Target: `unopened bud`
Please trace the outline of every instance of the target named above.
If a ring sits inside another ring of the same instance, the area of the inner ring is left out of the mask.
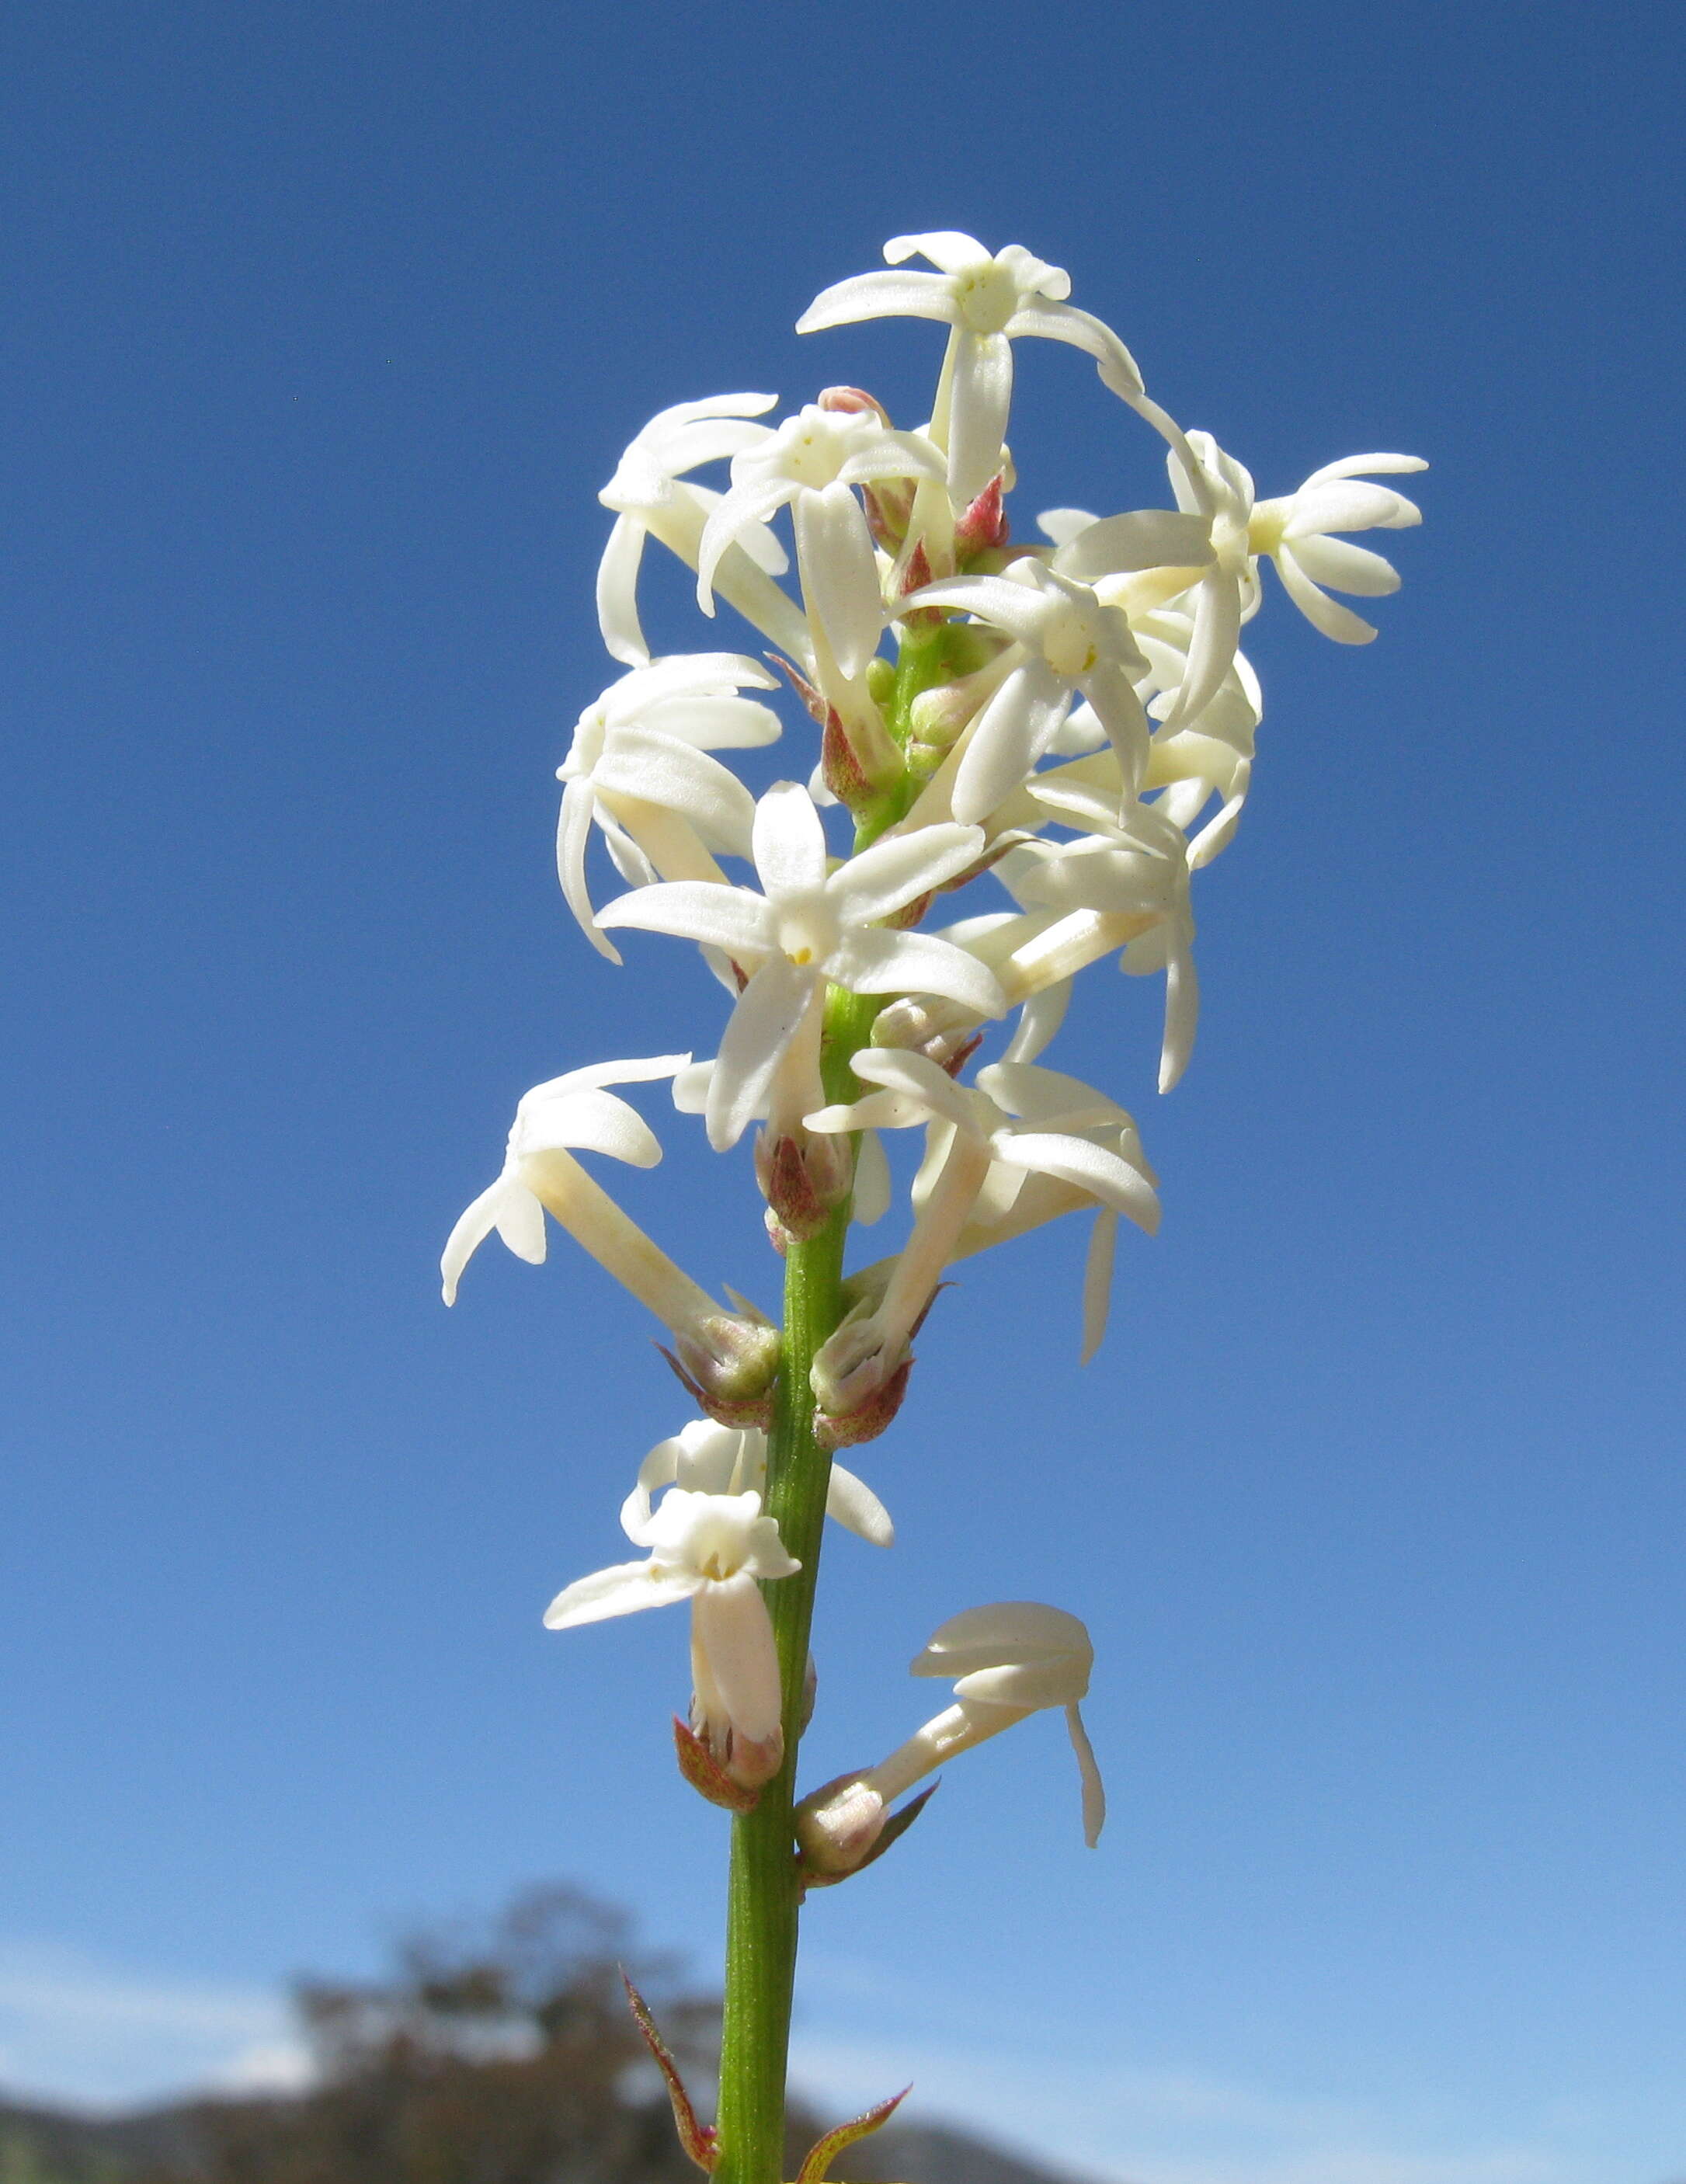
[[[718,1312],[702,1318],[676,1336],[676,1351],[663,1352],[701,1408],[718,1423],[732,1427],[765,1426],[771,1422],[773,1384],[778,1369],[780,1343],[778,1330],[751,1308],[740,1314]]]
[[[1004,547],[1010,533],[1003,503],[1003,477],[999,474],[965,510],[955,526],[955,554],[963,567],[979,552]]]
[[[880,480],[862,487],[862,497],[869,530],[876,544],[893,556],[899,553],[904,541],[915,499],[915,489],[910,481]]]
[[[887,1808],[885,1799],[859,1775],[845,1775],[837,1778],[799,1802],[794,1814],[796,1836],[804,1864],[814,1875],[841,1877],[858,1869],[882,1832]]]
[[[707,1802],[739,1815],[753,1809],[759,1800],[759,1788],[748,1788],[736,1781],[715,1756],[706,1738],[676,1715],[673,1723],[676,1752],[681,1774]]]
[[[814,1429],[816,1441],[831,1453],[878,1438],[893,1421],[905,1396],[914,1359],[909,1354],[885,1379],[875,1379],[882,1365],[882,1356],[872,1361],[871,1375],[858,1370],[838,1392],[835,1408],[828,1405],[815,1384],[819,1402]],[[869,1392],[854,1398],[854,1389],[870,1379],[873,1381]]]
[[[804,1888],[833,1886],[876,1862],[913,1824],[939,1786],[935,1782],[895,1812],[886,1814],[887,1800],[865,1776],[843,1776],[804,1801],[796,1812],[798,1880]]]
[[[933,573],[925,540],[921,538],[915,545],[907,560],[901,578],[900,593],[904,600],[933,582]],[[941,609],[932,606],[899,609],[896,617],[910,628],[933,627],[940,625],[943,619]]]
[[[890,426],[889,415],[876,399],[864,390],[849,386],[838,385],[821,390],[816,405],[825,411],[846,414],[875,413],[887,431]]]
[[[946,1069],[977,1036],[976,1017],[954,1003],[939,999],[903,998],[887,1006],[874,1019],[869,1036],[872,1045],[924,1053]]]
[[[802,1131],[775,1136],[769,1129],[758,1134],[754,1154],[757,1178],[769,1207],[789,1236],[799,1241],[811,1239],[825,1228],[835,1209],[848,1195],[852,1182],[853,1160],[848,1141],[842,1137]]]

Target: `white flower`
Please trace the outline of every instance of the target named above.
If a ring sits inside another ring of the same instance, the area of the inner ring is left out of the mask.
[[[828,1416],[845,1416],[865,1404],[903,1363],[910,1340],[968,1228],[988,1229],[1008,1220],[1029,1176],[1049,1177],[1071,1188],[1063,1205],[1092,1204],[1155,1233],[1160,1215],[1152,1173],[1143,1158],[1134,1123],[1125,1110],[1080,1081],[1027,1062],[995,1063],[979,1072],[977,1087],[961,1086],[922,1053],[866,1048],[852,1060],[857,1078],[883,1088],[849,1105],[827,1107],[808,1117],[809,1127],[821,1132],[930,1125],[930,1138],[915,1191],[916,1220],[876,1301],[850,1314],[817,1353],[811,1374],[816,1398]],[[1087,1133],[1109,1134],[1110,1145]]]
[[[704,755],[711,749],[760,747],[777,738],[781,722],[770,708],[737,694],[744,688],[774,688],[777,680],[765,666],[742,655],[714,653],[667,658],[633,670],[605,690],[580,716],[567,757],[557,773],[564,787],[557,835],[557,870],[566,900],[592,944],[613,961],[621,960],[596,923],[586,878],[586,851],[593,820],[621,852],[628,839],[650,867],[669,879],[724,878],[709,852],[748,853],[754,800],[727,767]]]
[[[963,609],[1015,638],[1024,654],[966,730],[949,797],[955,817],[964,822],[980,822],[1015,791],[1051,746],[1078,690],[1087,696],[1115,749],[1130,794],[1134,794],[1148,765],[1150,730],[1133,682],[1149,671],[1123,610],[1105,605],[1088,587],[1027,557],[1014,562],[1004,576],[961,576],[923,588],[907,604]]]
[[[1088,1690],[1093,1655],[1088,1630],[1077,1617],[1038,1602],[999,1602],[968,1610],[944,1623],[910,1666],[915,1676],[954,1677],[955,1702],[876,1767],[828,1785],[798,1807],[798,1836],[807,1862],[821,1874],[845,1874],[861,1864],[880,1834],[888,1802],[940,1764],[1041,1709],[1061,1707],[1081,1772],[1085,1841],[1095,1847],[1105,1818],[1105,1793],[1077,1705]]]
[[[735,1429],[698,1418],[652,1448],[641,1464],[636,1486],[623,1505],[620,1520],[629,1537],[642,1545],[650,1518],[653,1495],[666,1485],[716,1495],[739,1495],[748,1489],[765,1495],[767,1455],[767,1435],[759,1429]],[[894,1544],[893,1525],[882,1502],[857,1476],[833,1461],[829,1475],[826,1514],[869,1543],[885,1547]]]
[[[733,460],[731,489],[708,517],[698,556],[698,602],[706,614],[715,613],[711,582],[724,553],[785,505],[792,505],[801,580],[805,599],[844,678],[856,679],[878,647],[885,617],[876,554],[865,514],[852,487],[887,479],[943,476],[941,452],[917,435],[888,430],[876,411],[835,411],[810,404],[758,446]]]
[[[1366,644],[1377,636],[1373,626],[1328,597],[1322,586],[1365,598],[1388,595],[1399,588],[1399,575],[1383,557],[1329,535],[1376,527],[1400,528],[1421,523],[1421,512],[1412,502],[1399,493],[1361,481],[1365,473],[1404,473],[1427,468],[1422,459],[1391,454],[1369,454],[1344,459],[1313,472],[1294,494],[1256,504],[1249,530],[1252,551],[1271,555],[1284,588],[1313,626],[1338,643]]]
[[[1195,431],[1171,447],[1167,458],[1168,471],[1180,510],[1209,518],[1212,560],[1194,589],[1194,627],[1185,674],[1166,717],[1167,726],[1178,727],[1198,715],[1218,691],[1235,656],[1241,626],[1257,609],[1260,596],[1256,563],[1249,545],[1249,523],[1254,504],[1254,481],[1244,467],[1221,449],[1209,433]],[[1192,469],[1183,449],[1194,457]]]
[[[629,666],[646,665],[650,656],[637,614],[636,593],[645,538],[652,534],[693,568],[707,515],[721,496],[680,481],[682,474],[704,464],[734,456],[771,436],[771,427],[748,421],[776,405],[776,396],[740,393],[677,404],[659,412],[636,435],[598,498],[617,517],[602,556],[597,582],[598,612],[604,644],[612,656]],[[771,579],[787,568],[787,556],[770,530],[745,530],[716,577],[715,589],[793,659],[807,658],[806,627],[798,609]]]
[[[962,873],[977,859],[983,838],[977,829],[948,823],[881,840],[828,874],[823,825],[806,788],[788,783],[776,784],[756,805],[752,850],[765,897],[745,889],[700,883],[659,883],[620,898],[598,914],[600,924],[667,933],[722,949],[749,973],[721,1041],[709,1085],[707,1119],[710,1143],[721,1150],[733,1144],[767,1099],[775,1073],[811,1010],[822,1006],[826,982],[865,994],[926,992],[951,997],[987,1016],[1001,1012],[1001,993],[992,974],[963,950],[923,933],[884,930],[875,922]]]
[[[1132,974],[1166,973],[1166,1016],[1159,1080],[1160,1092],[1168,1092],[1180,1078],[1191,1056],[1199,1017],[1199,986],[1193,954],[1194,928],[1189,897],[1189,850],[1181,829],[1158,804],[1137,804],[1120,824],[1114,799],[1073,781],[1052,778],[1032,785],[1032,794],[1058,817],[1088,832],[1088,840],[1027,845],[1012,879],[1015,891],[1027,904],[1054,909],[1140,916],[1152,921],[1124,947],[1120,967]]]
[[[957,231],[935,231],[893,238],[883,248],[886,261],[894,268],[917,254],[941,270],[936,273],[893,271],[852,276],[824,290],[798,320],[796,331],[805,333],[885,315],[913,315],[947,323],[952,329],[931,436],[949,449],[950,493],[958,504],[971,501],[999,469],[1013,384],[1012,338],[1028,335],[1057,339],[1083,349],[1095,359],[1102,382],[1128,402],[1142,395],[1142,378],[1127,348],[1104,322],[1068,304],[1070,276],[1015,243],[993,255],[974,237]]]
[[[555,1597],[543,1617],[548,1629],[566,1629],[687,1599],[691,1600],[693,1679],[704,1733],[716,1747],[726,1734],[765,1752],[776,1746],[782,1754],[780,1677],[771,1618],[756,1582],[792,1575],[801,1565],[784,1551],[775,1520],[761,1513],[761,1496],[756,1492],[717,1494],[673,1488],[640,1529],[637,1541],[650,1549],[648,1559],[615,1565],[573,1582]],[[760,1779],[777,1769],[776,1755]]]
[[[498,1178],[468,1206],[451,1232],[441,1262],[444,1302],[453,1305],[462,1270],[473,1253],[494,1228],[513,1253],[531,1264],[542,1264],[546,1258],[545,1199],[556,1195],[549,1187],[559,1170],[578,1169],[569,1156],[572,1150],[591,1150],[644,1168],[659,1162],[660,1146],[647,1124],[626,1101],[600,1089],[608,1084],[648,1082],[671,1077],[691,1061],[687,1053],[581,1067],[531,1089],[521,1097],[508,1139],[505,1162]]]

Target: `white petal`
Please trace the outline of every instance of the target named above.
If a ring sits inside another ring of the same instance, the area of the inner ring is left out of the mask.
[[[600,631],[606,648],[613,658],[635,666],[647,663],[650,656],[637,614],[636,588],[647,532],[637,517],[622,514],[616,518],[599,564],[596,584],[596,599]]]
[[[862,1226],[874,1225],[888,1209],[892,1195],[891,1174],[882,1141],[875,1128],[862,1132],[857,1151],[851,1212],[853,1222]]]
[[[1075,1615],[1042,1602],[999,1602],[965,1609],[941,1625],[910,1665],[910,1673],[916,1676],[956,1677],[1006,1662],[1078,1657],[1092,1663],[1093,1648],[1086,1626]]]
[[[755,526],[762,524],[787,502],[799,488],[782,479],[733,489],[709,511],[698,546],[697,595],[700,610],[711,616],[715,611],[713,592],[716,571],[727,550]]]
[[[857,1476],[836,1462],[830,1471],[826,1502],[827,1515],[870,1543],[887,1547],[894,1544],[893,1523],[881,1501]]]
[[[1196,716],[1217,693],[1233,662],[1240,629],[1240,588],[1236,577],[1216,571],[1205,577],[1198,587],[1194,627],[1184,675],[1165,721],[1169,727]]]
[[[1012,1039],[1003,1059],[1007,1064],[1030,1063],[1047,1047],[1062,1023],[1071,999],[1074,980],[1066,978],[1039,989],[1024,1004]]]
[[[1084,1139],[1053,1133],[1016,1132],[998,1141],[998,1157],[1073,1184],[1132,1220],[1150,1235],[1156,1232],[1161,1215],[1154,1186],[1119,1156]]]
[[[1012,345],[1004,333],[979,334],[966,329],[957,337],[951,384],[949,443],[950,491],[957,503],[968,503],[984,489],[999,469],[1013,386]]]
[[[706,882],[659,883],[614,900],[597,914],[601,925],[664,933],[723,948],[737,956],[762,954],[771,944],[771,918],[765,902],[749,890]]]
[[[1090,511],[1069,507],[1042,511],[1035,520],[1046,538],[1060,549],[1066,547],[1083,531],[1099,520]]]
[[[559,879],[566,902],[592,945],[617,965],[623,960],[598,928],[591,902],[586,872],[586,851],[589,841],[595,794],[588,781],[565,783],[558,821],[556,853]]]
[[[890,914],[925,893],[957,878],[982,854],[985,840],[982,828],[945,822],[919,829],[912,833],[884,837],[849,860],[830,878],[827,894],[846,923],[869,923]]]
[[[1426,460],[1397,454],[1370,453],[1344,458],[1322,467],[1303,482],[1301,492],[1329,480],[1376,474],[1387,475],[1421,471],[1429,467]]]
[[[885,242],[882,254],[888,265],[899,265],[915,254],[922,255],[949,276],[991,261],[993,255],[976,237],[960,231],[931,231],[897,236]]]
[[[1210,521],[1202,515],[1148,509],[1093,521],[1057,552],[1053,564],[1059,572],[1089,584],[1106,575],[1169,567],[1177,568],[1205,566],[1212,558]],[[1038,519],[1046,531],[1049,518]]]
[[[592,777],[600,793],[628,796],[665,807],[686,817],[710,848],[748,856],[754,811],[754,800],[733,773],[720,761],[688,744],[645,728],[620,731],[614,738]]]
[[[1009,322],[1008,332],[1015,337],[1032,335],[1056,339],[1083,349],[1095,359],[1099,376],[1109,389],[1127,400],[1141,395],[1143,383],[1135,360],[1117,335],[1099,319],[1066,303],[1050,301],[1021,305]]]
[[[804,491],[796,497],[794,519],[799,566],[807,590],[806,604],[823,629],[842,674],[853,682],[877,649],[886,621],[882,589],[872,541],[860,504],[847,484],[836,482],[818,492]]]
[[[648,1559],[615,1565],[574,1581],[555,1597],[543,1618],[547,1628],[557,1630],[570,1628],[671,1603],[690,1597],[704,1580],[689,1574],[658,1576]]]
[[[530,1246],[524,1251],[513,1241],[510,1247],[533,1263],[542,1263],[546,1251],[542,1209],[538,1209],[537,1249],[532,1249],[531,1225],[522,1226],[515,1195],[531,1201],[531,1193],[507,1172],[466,1207],[451,1231],[441,1259],[442,1290],[446,1306],[453,1305],[462,1271],[477,1247],[507,1217],[518,1237]]]
[[[1007,1003],[993,973],[973,956],[932,935],[860,928],[847,933],[821,967],[834,982],[860,994],[932,994],[953,1000],[987,1017],[1004,1014]]]
[[[1284,547],[1312,582],[1351,595],[1376,597],[1389,595],[1400,588],[1400,578],[1392,566],[1381,555],[1343,539],[1318,535],[1294,538]]]
[[[1301,611],[1319,632],[1336,642],[1355,644],[1367,644],[1378,634],[1375,627],[1320,590],[1299,566],[1293,552],[1286,548],[1273,559],[1284,588]]]
[[[1081,685],[1105,730],[1122,772],[1127,800],[1133,799],[1145,777],[1151,749],[1151,731],[1145,712],[1127,672],[1113,660],[1102,660]]]
[[[858,1051],[850,1066],[863,1081],[876,1084],[918,1107],[927,1116],[942,1117],[974,1137],[980,1134],[977,1109],[964,1089],[931,1057],[910,1050],[870,1048]]]
[[[1098,1351],[1104,1338],[1110,1313],[1110,1295],[1115,1261],[1118,1216],[1110,1208],[1103,1207],[1096,1215],[1086,1256],[1082,1295],[1082,1346],[1079,1362],[1088,1365]]]
[[[553,1100],[523,1106],[510,1145],[518,1160],[553,1150],[581,1150],[603,1153],[642,1168],[659,1164],[661,1156],[659,1144],[646,1123],[626,1102],[606,1091],[587,1089],[571,1091]]]
[[[704,1582],[693,1596],[693,1640],[705,1661],[736,1732],[758,1743],[771,1738],[780,1726],[782,1704],[776,1649],[768,1610],[754,1579],[745,1571],[725,1580]]]
[[[1066,1716],[1069,1736],[1078,1762],[1082,1787],[1082,1811],[1086,1846],[1091,1848],[1097,1847],[1106,1815],[1105,1792],[1093,1749],[1076,1702],[1066,1708]]]
[[[798,333],[806,333],[886,315],[911,315],[952,322],[957,310],[948,281],[938,274],[872,272],[848,278],[821,291],[795,324]]]
[[[1309,488],[1304,487],[1291,499],[1285,534],[1291,538],[1313,533],[1358,531],[1375,527],[1403,528],[1421,521],[1421,511],[1409,499],[1394,490],[1366,483],[1344,481]]]
[[[1167,963],[1165,1029],[1159,1081],[1160,1093],[1169,1092],[1179,1081],[1192,1055],[1199,1016],[1199,982],[1192,955],[1185,947],[1172,950]]]
[[[950,801],[956,818],[969,824],[984,820],[1021,787],[1052,742],[1071,705],[1071,687],[1038,659],[1013,670],[978,716],[955,772]]]
[[[815,987],[813,974],[776,954],[754,974],[737,1001],[722,1039],[709,1085],[706,1126],[710,1144],[715,1150],[726,1150],[764,1109],[772,1078],[802,1020]]]
[[[823,827],[810,796],[802,784],[785,782],[774,784],[758,802],[754,825],[753,844],[754,865],[768,898],[820,889],[826,876],[826,849]]]

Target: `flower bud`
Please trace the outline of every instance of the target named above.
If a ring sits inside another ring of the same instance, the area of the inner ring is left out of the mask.
[[[823,410],[834,413],[876,415],[884,429],[890,430],[890,419],[883,406],[871,394],[859,388],[841,385],[825,388],[819,395],[816,406]]]
[[[788,1235],[799,1241],[810,1240],[824,1229],[836,1207],[849,1195],[853,1177],[853,1158],[847,1139],[801,1130],[776,1136],[768,1129],[758,1134],[754,1154],[757,1178],[770,1208]]]
[[[914,504],[915,488],[910,480],[879,480],[862,487],[862,496],[868,527],[876,545],[893,556],[899,553],[904,541]]]
[[[759,1791],[739,1785],[716,1759],[706,1739],[676,1715],[673,1723],[676,1758],[682,1778],[709,1802],[739,1815],[753,1809],[759,1800]]]
[[[842,1404],[832,1409],[821,1400],[813,1429],[819,1445],[832,1452],[865,1442],[882,1434],[893,1422],[904,1398],[914,1361],[910,1355],[866,1396],[849,1408]]]
[[[797,1839],[804,1865],[813,1875],[841,1877],[857,1870],[881,1834],[887,1809],[886,1799],[857,1775],[845,1774],[822,1786],[797,1805],[794,1818]]]
[[[1010,532],[1003,505],[1004,477],[999,473],[969,506],[956,523],[954,543],[957,560],[964,566],[979,552],[1005,547]]]
[[[720,1424],[733,1427],[766,1426],[771,1421],[773,1384],[778,1369],[780,1346],[779,1331],[749,1307],[741,1313],[713,1312],[675,1334],[676,1350],[663,1352],[701,1409]]]

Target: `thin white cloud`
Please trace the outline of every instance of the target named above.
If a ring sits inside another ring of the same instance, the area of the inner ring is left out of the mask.
[[[916,2043],[868,2043],[808,2030],[793,2043],[793,2070],[827,2106],[863,2108],[911,2077],[920,2115],[969,2128],[1101,2184],[1566,2184],[1570,2172],[1544,2145],[1473,2142],[1465,2146],[1412,2144],[1410,2127],[1336,2101],[1286,2097],[1197,2073],[1096,2067],[1092,2062]]]
[[[0,2068],[8,2088],[94,2106],[137,2103],[228,2081],[228,2073],[269,2068],[272,2085],[287,2068],[297,2071],[298,2053],[286,2001],[272,1990],[247,1985],[140,1973],[54,1945],[0,1944]]]

